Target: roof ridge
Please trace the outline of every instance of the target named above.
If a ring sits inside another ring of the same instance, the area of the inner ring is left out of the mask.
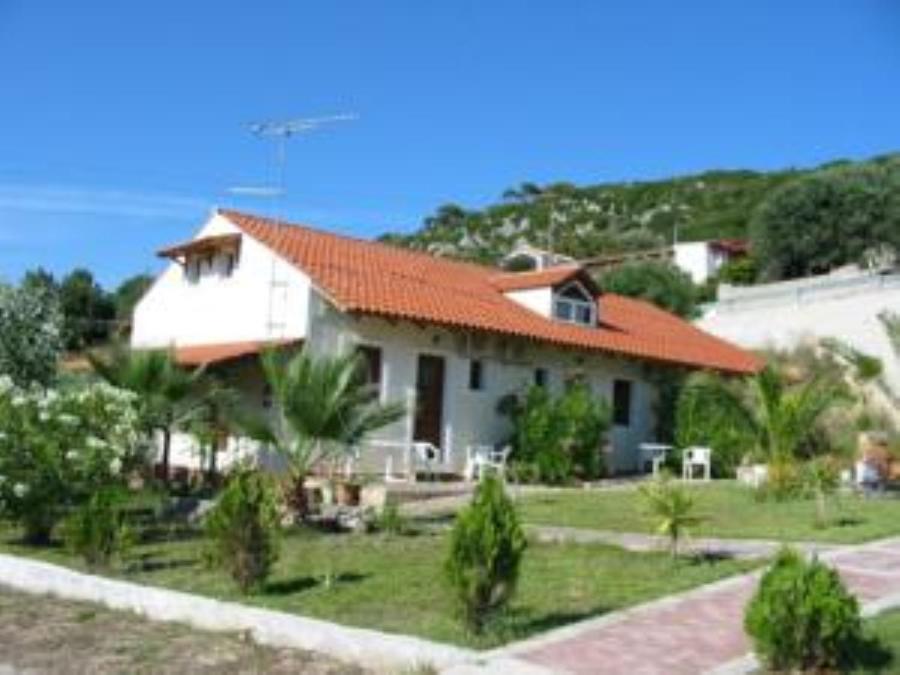
[[[304,230],[316,235],[351,242],[389,251],[428,261],[430,263],[439,262],[466,267],[487,273],[500,272],[500,268],[470,261],[438,256],[426,251],[406,248],[376,240],[330,231],[322,227],[305,223],[298,223],[267,216],[258,215],[234,209],[219,207],[215,212],[228,218],[232,217],[255,220],[269,227],[286,227],[298,230]]]

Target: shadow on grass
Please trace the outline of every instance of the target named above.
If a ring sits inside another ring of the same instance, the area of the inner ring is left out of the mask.
[[[149,552],[140,554],[127,565],[126,570],[127,573],[151,573],[188,567],[196,567],[199,563],[198,559],[184,558],[171,559],[161,558],[155,553]]]
[[[895,654],[877,638],[871,637],[864,637],[854,645],[848,658],[842,665],[842,672],[857,671],[878,673],[892,671],[895,664]]]
[[[306,592],[314,588],[325,586],[323,577],[301,576],[289,579],[268,582],[263,589],[262,594],[270,596],[283,596]],[[359,583],[372,575],[352,572],[338,573],[333,580],[333,584]]]

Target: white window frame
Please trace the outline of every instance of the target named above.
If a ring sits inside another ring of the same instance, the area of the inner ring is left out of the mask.
[[[590,326],[596,326],[597,314],[596,302],[591,297],[590,293],[576,280],[555,291],[553,299],[553,316],[556,320],[577,325]],[[584,299],[580,300],[564,296],[567,290],[575,288]],[[582,321],[579,317],[579,309],[588,312],[588,322]],[[568,307],[568,317],[561,316],[560,311],[561,307]]]

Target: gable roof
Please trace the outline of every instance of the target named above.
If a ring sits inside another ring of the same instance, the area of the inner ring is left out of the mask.
[[[230,210],[219,210],[219,214],[307,274],[317,288],[342,311],[435,324],[447,327],[521,337],[558,346],[655,361],[663,363],[735,373],[754,373],[761,365],[753,354],[704,332],[685,321],[642,301],[606,293],[599,298],[599,327],[563,323],[539,315],[505,296],[496,279],[508,276],[488,267],[436,257],[372,241],[349,238],[302,226],[280,224],[273,220]],[[553,268],[547,271],[547,278],[564,273]],[[565,272],[570,276],[579,272],[571,266]]]

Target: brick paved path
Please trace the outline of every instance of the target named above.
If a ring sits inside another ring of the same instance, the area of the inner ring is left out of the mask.
[[[554,672],[567,673],[642,674],[691,675],[719,668],[746,655],[751,649],[742,629],[743,609],[757,583],[757,573],[726,580],[682,595],[560,629],[499,651],[504,655]],[[900,538],[892,538],[824,554],[820,558],[836,567],[866,609],[883,608],[900,605]]]

